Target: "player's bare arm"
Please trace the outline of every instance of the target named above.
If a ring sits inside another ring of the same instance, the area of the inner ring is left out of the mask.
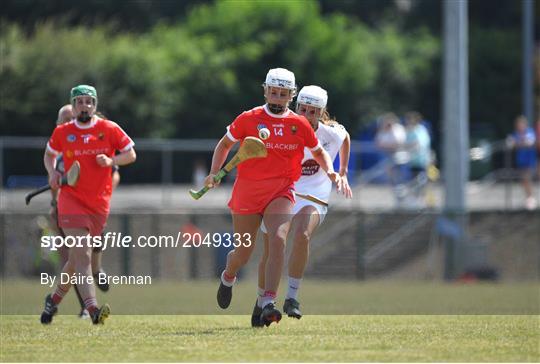
[[[121,177],[119,172],[117,170],[113,172],[112,179],[112,187],[114,191],[118,185],[119,185]]]
[[[104,154],[100,154],[96,156],[96,162],[102,167],[111,167],[115,165],[118,166],[124,166],[135,162],[136,158],[136,153],[133,147],[128,150],[123,152],[116,155],[111,158]]]
[[[348,166],[350,155],[350,148],[351,142],[349,133],[346,133],[346,136],[341,146],[339,151],[340,161],[340,165],[339,174],[342,178],[343,192],[346,198],[352,198],[353,194],[349,184],[347,176],[348,172]]]
[[[314,158],[321,167],[325,171],[332,182],[336,184],[338,192],[341,192],[343,187],[342,184],[342,180],[340,175],[334,171],[332,162],[328,153],[321,147],[311,152]]]
[[[62,176],[60,172],[55,169],[56,158],[55,154],[51,153],[50,151],[46,150],[44,154],[44,165],[47,171],[49,178],[49,184],[52,190],[56,190],[60,187],[60,183]]]
[[[231,140],[230,138],[224,135],[215,147],[213,156],[212,161],[211,169],[209,175],[205,178],[204,185],[212,188],[218,186],[220,183],[220,181],[216,182],[214,180],[215,175],[216,175],[223,165],[229,153],[233,146],[236,142]]]

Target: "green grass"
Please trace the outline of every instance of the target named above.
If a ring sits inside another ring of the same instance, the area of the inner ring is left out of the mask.
[[[99,302],[110,302],[113,314],[104,326],[96,327],[76,317],[77,305],[72,293],[68,295],[60,308],[62,315],[56,316],[51,326],[42,326],[38,320],[47,288],[30,281],[1,281],[0,300],[0,362],[66,361],[73,362],[96,361],[209,361],[230,362],[263,361],[277,362],[304,361],[322,362],[395,361],[507,362],[540,361],[540,324],[538,283],[462,285],[429,283],[393,282],[318,282],[305,280],[301,294],[305,315],[300,321],[285,317],[278,325],[252,330],[249,317],[254,299],[254,282],[244,282],[237,287],[230,310],[224,311],[216,308],[215,297],[216,282],[158,282],[146,287],[115,286],[107,295],[99,294]],[[473,312],[485,315],[464,315]]]
[[[423,315],[476,314],[499,315],[503,314],[524,315],[538,315],[540,311],[539,283],[460,284],[433,282],[404,282],[370,281],[366,283],[355,281],[325,281],[305,280],[302,284],[300,296],[304,304],[304,313],[311,315],[376,314],[412,314]],[[217,279],[212,281],[166,282],[155,280],[149,286],[135,286],[121,285],[112,287],[110,293],[104,294],[98,291],[98,302],[109,302],[115,314],[163,314],[167,315],[186,314],[226,314],[241,315],[251,312],[256,295],[256,282],[243,280],[235,286],[233,300],[230,308],[226,312],[217,307],[215,296],[218,283]],[[0,281],[0,314],[38,314],[42,311],[43,297],[53,289],[41,285],[36,280],[8,280]],[[69,293],[62,304],[60,313],[76,313],[78,304],[74,294]],[[278,297],[283,297],[286,284],[282,284]]]
[[[72,316],[58,316],[52,326],[43,327],[34,316],[2,316],[2,347],[0,359],[4,361],[53,361],[83,362],[88,361],[212,361],[217,362],[268,361],[272,362],[293,361],[330,361],[334,362],[369,361],[453,361],[496,362],[539,361],[539,347],[538,318],[533,316],[308,316],[299,321],[287,318],[277,325],[261,329],[253,329],[248,326],[249,316],[211,316],[177,315],[173,316],[114,316],[102,327],[95,327]]]

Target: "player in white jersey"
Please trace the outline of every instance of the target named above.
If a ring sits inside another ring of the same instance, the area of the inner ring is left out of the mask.
[[[332,161],[340,154],[340,166],[339,173],[342,177],[343,185],[342,191],[347,198],[352,198],[352,192],[347,179],[347,169],[350,153],[350,136],[342,125],[331,119],[326,109],[328,96],[325,90],[317,86],[304,86],[298,95],[296,109],[297,113],[306,117],[315,131],[316,135],[324,149],[328,152]],[[297,299],[298,290],[306,266],[309,253],[309,241],[316,228],[322,223],[327,212],[327,205],[315,202],[297,196],[292,212],[294,216],[292,220],[291,232],[294,228],[294,241],[288,264],[288,290],[283,309],[289,317],[294,317],[298,319],[302,316]],[[313,196],[325,203],[329,200],[332,187],[332,183],[318,163],[314,159],[310,151],[305,147],[302,163],[302,174],[300,178],[295,184],[295,191],[300,194]],[[261,310],[260,303],[260,298],[265,286],[265,267],[268,254],[268,240],[263,223],[260,228],[264,234],[264,252],[259,264],[258,299],[255,305],[252,316],[252,326],[263,326],[259,319]]]

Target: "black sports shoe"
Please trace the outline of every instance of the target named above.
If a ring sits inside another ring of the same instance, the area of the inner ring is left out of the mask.
[[[303,316],[299,308],[300,305],[298,301],[292,298],[287,298],[289,299],[286,299],[283,306],[283,310],[288,316],[289,317],[293,317],[297,319],[299,319]]]
[[[251,318],[251,326],[254,327],[263,327],[264,325],[261,321],[262,308],[258,306],[258,303],[256,299]]]
[[[220,280],[217,297],[219,307],[223,308],[221,309],[226,309],[231,304],[232,294],[232,286],[228,287],[225,285]]]
[[[51,294],[48,294],[45,299],[45,306],[40,319],[42,324],[49,324],[52,322],[53,316],[57,314],[58,309],[56,304],[53,302]]]
[[[100,274],[104,274],[107,275],[105,271],[103,269],[99,269],[94,275],[93,273],[94,281],[95,283],[98,288],[99,289],[103,292],[107,292],[109,290],[110,286],[107,279],[105,282],[106,283],[98,283],[101,281],[98,279]]]
[[[274,303],[268,303],[262,310],[262,312],[260,318],[261,324],[268,326],[273,322],[277,323],[281,320],[282,316],[281,312],[277,309],[275,307]]]
[[[230,287],[224,285],[221,281],[218,289],[217,296],[217,301],[220,308],[225,309],[229,307],[232,297],[232,286]]]
[[[92,323],[96,325],[99,324],[104,324],[105,319],[107,319],[110,314],[110,307],[108,304],[104,304],[101,308],[97,309],[91,316],[92,320]]]

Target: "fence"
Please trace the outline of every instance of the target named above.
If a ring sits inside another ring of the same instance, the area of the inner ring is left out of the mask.
[[[446,263],[443,242],[434,238],[440,236],[447,237],[448,233],[442,227],[439,214],[424,212],[394,212],[369,214],[358,211],[332,211],[312,239],[306,277],[345,280],[384,278],[411,279],[442,279]],[[232,225],[229,213],[223,210],[210,213],[192,211],[182,214],[151,214],[131,213],[111,215],[107,229],[111,238],[116,233],[115,239],[131,236],[134,240],[145,236],[145,246],[109,247],[104,251],[104,265],[111,274],[149,275],[156,279],[175,280],[206,279],[215,277],[223,268],[226,254],[232,247],[188,243],[184,237],[177,246],[157,247],[150,244],[152,236],[177,236],[178,232],[222,235],[231,232]],[[540,253],[540,226],[537,222],[540,217],[540,212],[513,211],[509,212],[479,212],[470,214],[470,227],[463,242],[469,244],[460,262],[459,273],[469,269],[492,267],[503,279],[518,280],[538,280],[538,257]],[[51,234],[43,214],[33,213],[24,214],[0,213],[0,272],[3,277],[35,276],[41,272],[58,272],[58,253],[40,245],[41,237]],[[243,271],[244,275],[252,278],[256,276],[258,260],[262,251],[262,242],[259,236],[252,259]],[[292,231],[289,235],[289,250],[294,236]],[[471,260],[471,254],[477,258]]]
[[[122,184],[143,183],[159,183],[163,185],[170,185],[180,183],[191,183],[196,163],[202,161],[204,165],[209,166],[213,149],[218,141],[214,139],[147,139],[141,138],[135,140],[139,158],[137,163],[122,171]],[[46,181],[42,161],[42,155],[47,139],[43,137],[18,137],[2,136],[0,140],[0,180],[3,187],[34,187]],[[512,150],[508,149],[504,141],[491,142],[470,148],[471,172],[475,179],[484,184],[505,183],[505,199],[507,207],[511,206],[512,183],[518,176],[513,168]],[[350,181],[354,184],[365,184],[384,181],[386,163],[380,151],[373,142],[362,142],[351,140]]]

